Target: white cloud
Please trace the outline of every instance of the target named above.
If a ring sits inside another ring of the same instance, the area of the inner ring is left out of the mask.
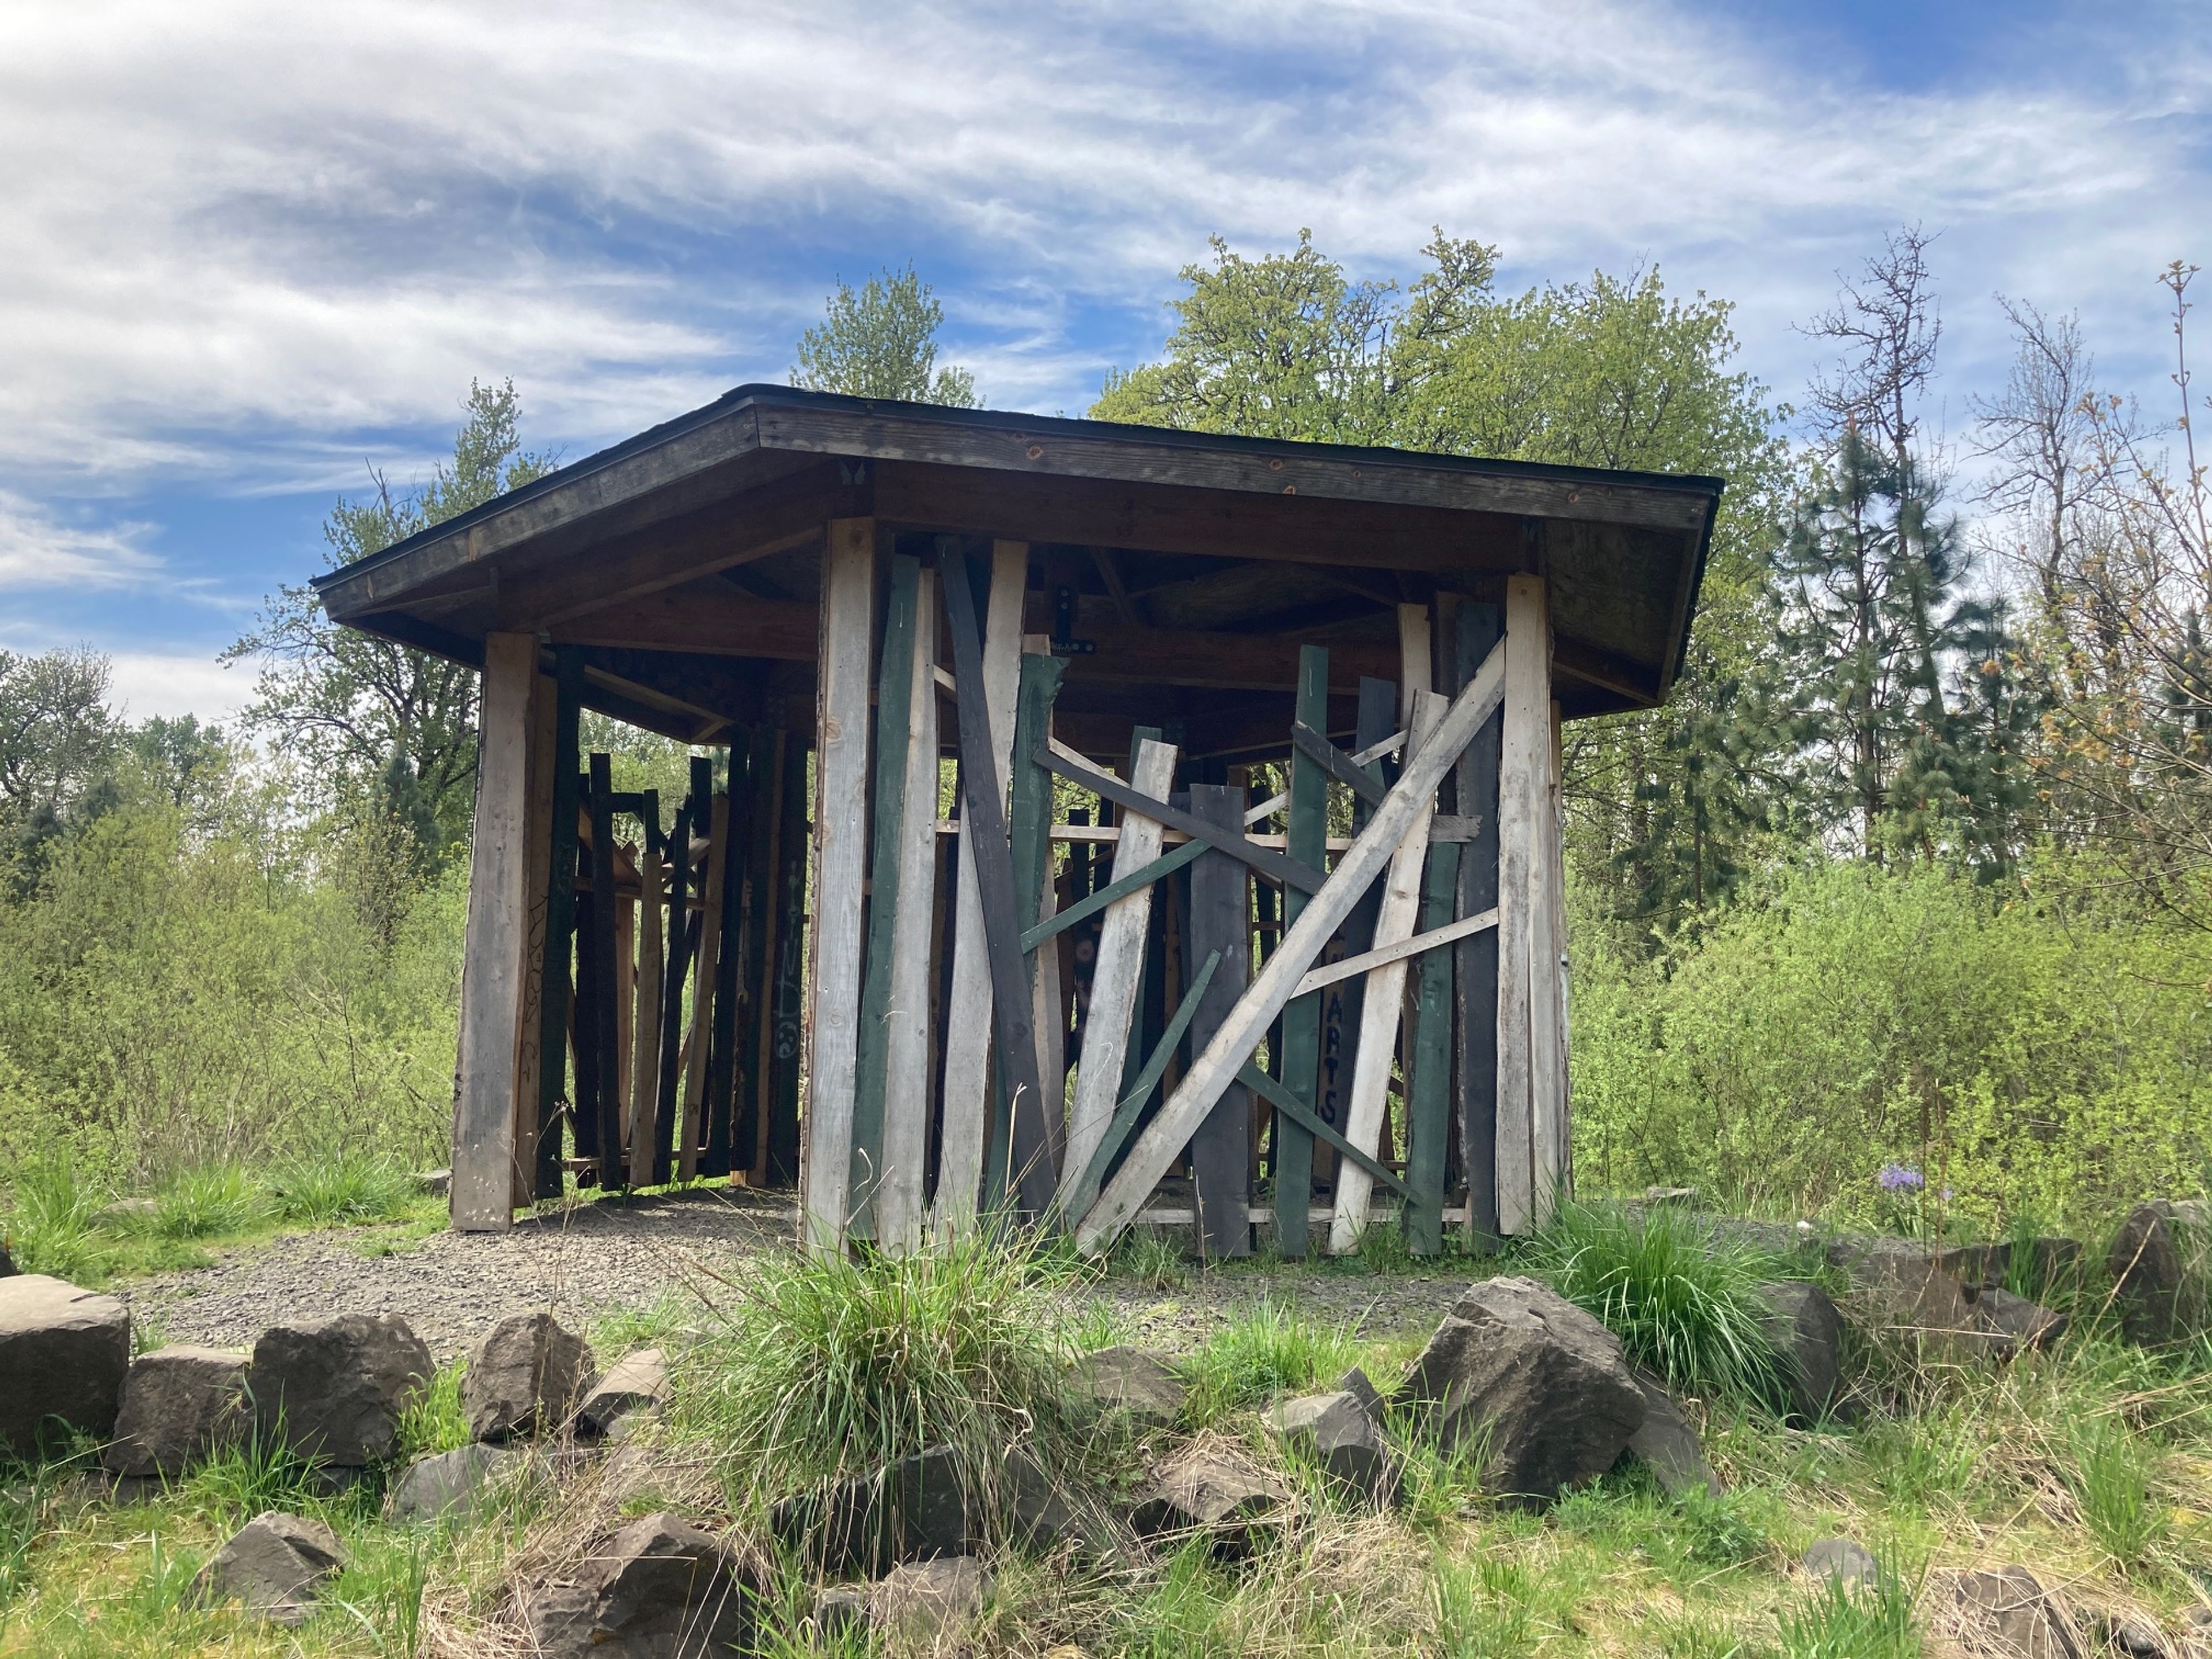
[[[59,520],[38,504],[0,489],[0,592],[38,589],[111,590],[139,586],[161,568],[161,561],[142,545],[154,527],[135,523],[106,526],[70,525]]]
[[[135,721],[158,715],[173,718],[186,714],[195,714],[204,722],[234,725],[237,713],[252,697],[253,672],[250,664],[227,668],[207,655],[140,652],[111,653],[110,705]]]
[[[1054,8],[978,0],[900,9],[836,0],[510,8],[403,0],[376,7],[87,0],[0,12],[1,272],[0,465],[27,477],[324,482],[334,436],[442,422],[470,374],[514,374],[539,429],[583,442],[631,430],[782,363],[818,298],[828,248],[845,271],[916,252],[975,273],[954,309],[994,402],[1080,409],[1104,363],[1156,345],[1173,273],[1217,229],[1247,246],[1279,246],[1308,224],[1325,248],[1370,268],[1404,271],[1431,222],[1501,242],[1522,277],[1657,258],[1677,283],[1737,297],[1757,366],[1789,392],[1808,354],[1788,333],[1886,227],[1915,218],[1940,228],[1957,369],[1975,377],[2004,354],[1982,297],[1996,288],[2085,310],[2109,362],[2158,333],[2149,274],[2202,233],[2200,52],[2144,49],[2123,96],[2058,84],[1891,93],[1809,76],[1703,17],[1631,0],[1404,0]]]

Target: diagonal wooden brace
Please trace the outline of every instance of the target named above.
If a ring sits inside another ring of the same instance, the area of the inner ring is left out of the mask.
[[[1495,649],[1447,711],[1431,741],[1410,759],[1402,775],[1322,888],[1315,893],[1268,961],[1126,1158],[1121,1167],[1076,1230],[1077,1243],[1087,1252],[1103,1255],[1126,1228],[1168,1166],[1230,1085],[1354,904],[1382,872],[1398,846],[1432,805],[1443,777],[1503,698],[1504,653]]]

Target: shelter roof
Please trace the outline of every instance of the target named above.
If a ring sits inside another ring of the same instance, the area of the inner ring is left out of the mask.
[[[1090,648],[1071,663],[1070,683],[1138,711],[1148,686],[1250,695],[1288,689],[1299,642],[1330,644],[1334,672],[1394,672],[1395,605],[1443,592],[1494,599],[1508,574],[1541,573],[1551,583],[1558,694],[1570,716],[1659,703],[1679,670],[1723,483],[1718,478],[1559,466],[923,405],[751,384],[330,574],[313,584],[333,619],[462,660],[480,661],[486,633],[513,629],[591,648],[595,702],[612,713],[696,739],[714,720],[743,719],[749,665],[808,665],[815,656],[815,568],[826,520],[872,515],[887,532],[1026,540],[1052,633]]]

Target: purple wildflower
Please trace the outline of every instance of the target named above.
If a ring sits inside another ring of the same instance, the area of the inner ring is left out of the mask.
[[[1893,1192],[1903,1190],[1917,1191],[1924,1187],[1924,1178],[1918,1170],[1901,1164],[1892,1163],[1883,1165],[1876,1179],[1884,1191]]]

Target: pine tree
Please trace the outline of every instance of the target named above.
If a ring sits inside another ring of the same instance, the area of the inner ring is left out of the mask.
[[[800,336],[789,379],[794,386],[867,398],[929,403],[963,408],[980,407],[973,374],[958,367],[937,368],[937,333],[943,322],[943,307],[910,264],[901,270],[883,270],[858,290],[842,282],[828,299],[824,320]]]

